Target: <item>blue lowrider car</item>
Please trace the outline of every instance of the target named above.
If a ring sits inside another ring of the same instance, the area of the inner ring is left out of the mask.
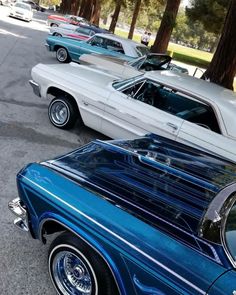
[[[83,54],[92,54],[90,53],[102,54],[120,57],[126,60],[130,60],[150,53],[149,48],[144,45],[112,34],[108,34],[100,33],[101,34],[96,34],[86,41],[82,41],[68,38],[63,38],[55,36],[47,36],[45,47],[50,51],[56,51],[56,57],[59,62],[79,61],[80,56]]]
[[[17,176],[19,197],[9,203],[9,207],[18,217],[14,223],[24,231],[29,232],[33,238],[42,240],[46,244],[47,235],[57,232],[61,232],[51,244],[48,259],[50,276],[58,294],[79,295],[162,295],[189,294],[230,295],[236,293],[236,165],[232,163],[214,156],[161,137],[151,135],[131,141],[95,141],[68,154],[48,161],[28,165]]]

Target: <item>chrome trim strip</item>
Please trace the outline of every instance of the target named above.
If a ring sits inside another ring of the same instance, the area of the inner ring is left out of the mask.
[[[14,221],[14,225],[19,229],[25,232],[29,232],[28,220],[27,222],[26,218],[24,221],[22,218],[16,218]]]
[[[221,240],[222,242],[223,248],[227,256],[234,268],[236,268],[236,262],[229,250],[227,245],[225,236],[226,230],[226,224],[229,213],[234,205],[236,201],[236,191],[232,196],[226,203],[223,209],[224,211],[224,216],[222,220],[221,233],[220,231],[221,236]]]
[[[203,238],[207,240],[215,243],[222,244],[225,253],[230,262],[235,269],[236,267],[236,262],[233,258],[228,249],[225,239],[225,228],[227,219],[229,212],[233,205],[236,201],[236,183],[233,183],[222,190],[218,193],[211,203],[206,213],[202,220],[201,225],[199,229],[199,235],[203,237]]]
[[[152,262],[160,267],[186,284],[200,293],[205,295],[206,292],[201,289],[171,269],[162,263],[158,261],[145,252],[129,242],[122,237],[117,234],[104,226],[97,221],[86,214],[65,201],[54,194],[25,176],[21,174],[19,175],[26,180],[42,190],[66,206],[73,210],[87,219],[91,222],[95,224],[99,227],[125,244],[132,249],[136,251]]]
[[[116,110],[117,110],[117,108],[106,103],[102,101],[98,101],[98,102],[106,107]]]
[[[23,208],[23,207],[20,203],[20,198],[18,197],[16,198],[11,201],[9,201],[8,206],[8,208],[12,213],[18,217],[25,218],[27,216],[27,212],[25,208]]]
[[[40,88],[39,84],[32,80],[29,80],[29,84],[32,86],[34,94],[40,97],[41,97]]]
[[[50,51],[50,48],[49,44],[46,43],[44,44],[47,50]]]
[[[14,221],[14,225],[19,229],[26,232],[29,232],[29,227],[27,210],[21,205],[19,196],[8,203],[8,208],[13,214],[17,216],[17,217]]]
[[[222,215],[221,217],[222,212],[221,212],[224,205],[228,198],[232,193],[236,192],[236,183],[234,183],[230,185],[221,190],[215,197],[210,204],[207,210],[200,223],[199,229],[198,233],[200,237],[202,237],[208,241],[220,244],[221,240],[220,233],[220,229],[219,225],[222,221]],[[214,234],[214,239],[213,236],[213,232]]]

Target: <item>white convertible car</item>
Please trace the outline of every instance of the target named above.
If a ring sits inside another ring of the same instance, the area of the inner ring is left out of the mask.
[[[78,121],[112,138],[134,138],[151,132],[194,146],[201,147],[234,161],[236,161],[236,96],[234,92],[208,82],[183,74],[179,74],[172,71],[150,71],[132,78],[121,80],[107,72],[90,67],[73,63],[69,64],[44,65],[39,63],[32,70],[32,78],[30,82],[35,93],[44,98],[52,98],[49,104],[48,112],[51,123],[58,128],[70,129]]]

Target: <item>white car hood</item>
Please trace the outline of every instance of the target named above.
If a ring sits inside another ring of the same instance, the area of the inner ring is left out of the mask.
[[[17,12],[25,14],[31,14],[31,12],[32,11],[28,10],[18,7],[14,7],[10,8],[15,12],[17,11]]]
[[[82,81],[91,83],[92,80],[93,85],[99,85],[99,87],[106,86],[108,83],[118,79],[119,77],[116,76],[109,72],[105,70],[98,69],[94,67],[90,66],[85,66],[77,64],[72,62],[73,63],[67,64],[53,64],[49,65],[39,64],[35,66],[32,70],[32,76],[34,76],[33,74],[36,69],[45,72],[49,73],[53,76],[58,76],[63,77],[63,79],[68,81],[75,82],[79,85],[79,80]]]

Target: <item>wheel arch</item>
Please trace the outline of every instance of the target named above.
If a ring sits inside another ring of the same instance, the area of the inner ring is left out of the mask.
[[[58,232],[65,231],[69,232],[74,235],[95,251],[101,258],[111,273],[112,277],[120,295],[128,295],[124,287],[121,277],[120,273],[113,259],[103,247],[90,235],[79,228],[79,232],[74,230],[67,222],[67,225],[61,221],[57,220],[53,218],[48,218],[41,221],[39,225],[39,238],[45,245],[47,241],[44,234],[53,234]]]
[[[55,97],[58,96],[64,96],[70,99],[72,99],[70,100],[74,102],[73,103],[77,106],[78,110],[79,108],[76,98],[75,100],[75,95],[59,88],[55,86],[51,86],[49,87],[48,87],[47,91],[46,96],[51,95]]]
[[[57,45],[59,44],[55,45],[54,46],[54,51],[56,51],[60,48],[63,48],[67,51],[68,55],[69,56],[70,56],[69,53],[68,49],[64,46],[62,45]],[[56,36],[55,35],[55,37],[56,37]]]

